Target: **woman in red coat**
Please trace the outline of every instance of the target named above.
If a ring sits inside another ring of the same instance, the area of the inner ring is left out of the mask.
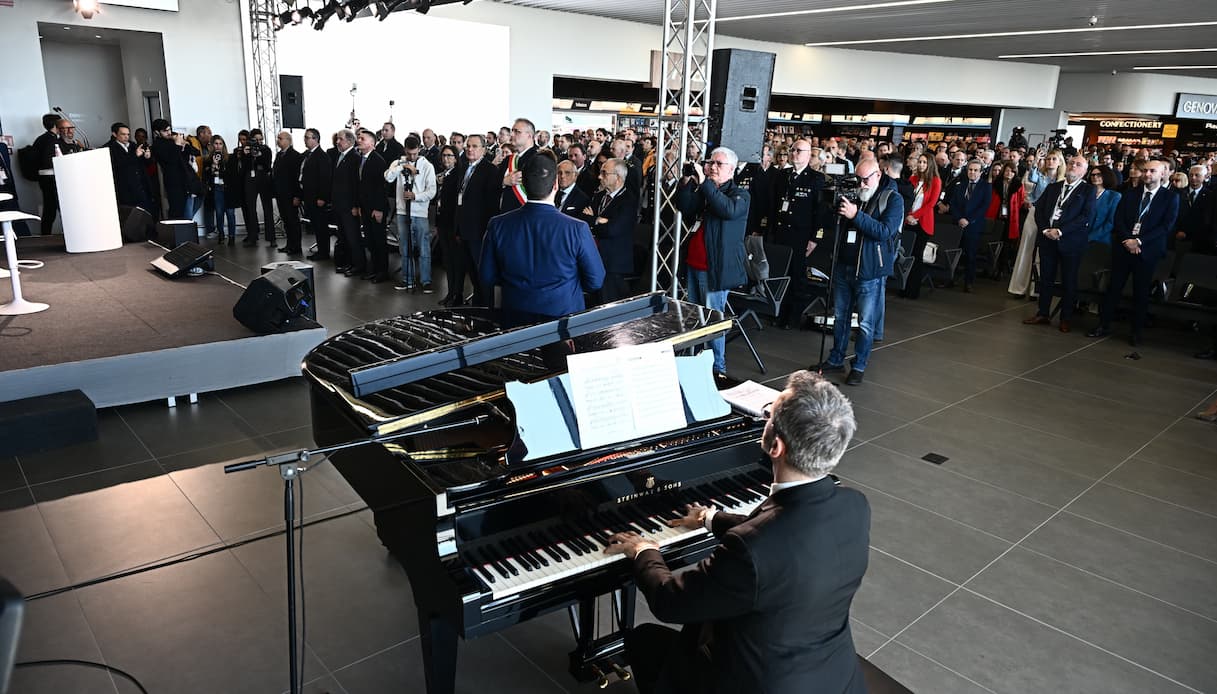
[[[1011,269],[1014,257],[1018,252],[1023,210],[1026,205],[1025,190],[1018,174],[1018,166],[1012,162],[1008,161],[1001,164],[998,176],[993,185],[994,216],[992,221],[994,232],[992,236],[1002,239],[1003,244],[998,266],[999,272],[1004,273]]]
[[[922,257],[927,242],[934,236],[934,204],[939,199],[941,191],[941,181],[936,163],[923,152],[910,159],[909,166],[911,173],[909,180],[914,189],[914,200],[905,219],[906,226],[917,231],[912,253],[914,262],[905,286],[900,295],[912,299],[918,299],[924,271]]]

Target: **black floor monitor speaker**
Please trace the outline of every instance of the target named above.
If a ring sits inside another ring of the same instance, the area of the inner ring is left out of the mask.
[[[186,243],[196,243],[200,242],[198,224],[192,220],[162,220],[156,224],[155,239],[161,244],[172,247],[177,247]]]
[[[742,162],[759,163],[761,160],[776,54],[738,49],[715,49],[712,56],[711,79],[707,137],[712,147],[724,146],[733,150]]]
[[[282,332],[293,329],[300,323],[307,320],[306,316],[314,298],[305,275],[297,270],[284,267],[265,274],[253,280],[233,308],[233,315],[243,325],[257,333],[269,333]]]
[[[156,236],[156,224],[151,214],[142,208],[135,206],[120,206],[119,211],[121,234],[124,242],[143,242]]]
[[[303,82],[302,76],[294,75],[280,75],[280,87],[283,127],[290,129],[305,129]]]

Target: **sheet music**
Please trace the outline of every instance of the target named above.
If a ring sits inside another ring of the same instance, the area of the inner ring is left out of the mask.
[[[686,423],[675,359],[671,344],[647,344],[568,356],[572,403],[576,417],[581,448],[586,449],[682,428]]]
[[[770,405],[779,395],[780,391],[756,382],[749,380],[729,389],[720,392],[721,396],[736,409],[756,417],[763,416],[764,409]]]

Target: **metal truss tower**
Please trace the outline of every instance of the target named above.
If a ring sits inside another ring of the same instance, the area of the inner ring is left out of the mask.
[[[717,0],[665,0],[658,127],[656,155],[657,163],[652,174],[657,177],[654,187],[653,260],[651,271],[651,291],[661,290],[678,299],[683,294],[678,269],[681,243],[687,232],[686,221],[675,207],[676,185],[684,168],[691,143],[699,157],[704,154],[704,121],[709,101],[708,92],[715,27]],[[665,153],[673,147],[675,156],[670,162]]]
[[[253,75],[256,111],[254,121],[257,127],[261,128],[268,142],[279,132],[281,121],[281,107],[277,64],[275,31],[272,20],[275,15],[275,0],[249,0]]]

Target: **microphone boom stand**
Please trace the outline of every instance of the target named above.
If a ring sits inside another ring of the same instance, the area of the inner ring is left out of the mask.
[[[489,415],[478,415],[469,419],[433,426],[427,425],[402,432],[380,436],[376,436],[314,449],[300,449],[224,466],[225,474],[248,470],[263,466],[277,467],[284,482],[284,514],[287,572],[288,628],[290,694],[300,694],[302,669],[297,648],[296,582],[295,515],[295,480],[313,466],[305,464],[310,458],[371,444],[385,443],[418,435],[479,424],[488,419]],[[301,520],[303,524],[303,509],[301,508]]]

